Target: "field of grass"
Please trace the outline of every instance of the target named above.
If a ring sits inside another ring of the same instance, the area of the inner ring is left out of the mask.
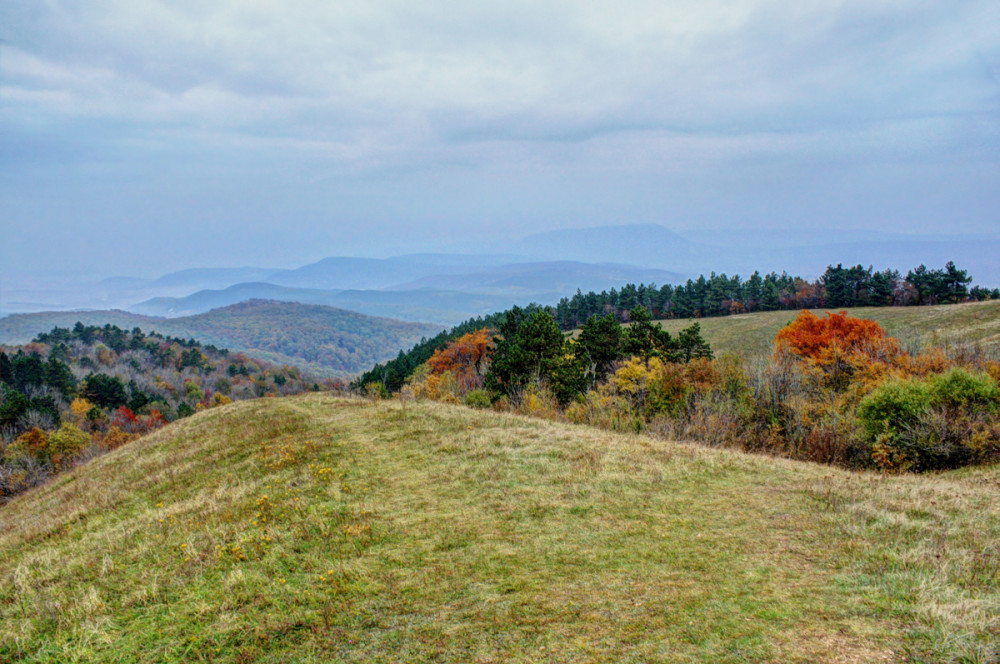
[[[0,508],[0,662],[997,662],[1000,648],[1000,466],[925,476],[886,477],[426,402],[370,402],[316,395],[243,402],[198,414],[74,470]]]
[[[901,339],[908,350],[918,350],[928,345],[945,346],[957,346],[965,344],[978,344],[994,353],[1000,352],[1000,301],[920,307],[871,307],[846,309],[851,316],[870,319],[879,323],[890,335]],[[740,351],[749,356],[767,356],[772,350],[774,337],[781,328],[796,317],[799,311],[773,311],[723,317],[699,319],[703,334],[715,352]],[[690,325],[693,320],[685,319],[662,320],[663,328],[673,334]],[[826,310],[812,310],[821,317]]]

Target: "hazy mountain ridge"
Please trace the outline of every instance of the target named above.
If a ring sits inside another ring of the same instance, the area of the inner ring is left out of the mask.
[[[159,297],[133,305],[130,309],[142,314],[169,317],[193,315],[251,299],[266,299],[337,307],[368,315],[418,322],[428,322],[445,325],[457,324],[471,315],[483,315],[520,303],[518,298],[433,289],[422,289],[399,291],[298,289],[265,283],[246,283],[234,285],[222,290],[204,290],[183,298]]]
[[[534,301],[554,301],[578,289],[600,291],[632,282],[681,284],[689,277],[712,272],[747,276],[755,270],[784,272],[814,279],[829,265],[874,265],[906,271],[920,264],[939,268],[950,259],[969,271],[978,285],[1000,286],[1000,237],[917,236],[874,229],[836,231],[733,230],[676,232],[657,224],[629,224],[548,231],[496,245],[497,253],[412,253],[385,258],[329,257],[291,270],[249,266],[233,268],[191,268],[153,278],[112,277],[90,287],[5,289],[0,313],[77,309],[120,309],[158,316],[192,315],[248,299],[261,298],[341,307],[372,315],[451,325],[470,317]]]
[[[555,301],[578,290],[606,289],[630,282],[681,283],[686,275],[669,271],[614,264],[592,264],[573,261],[547,261],[489,265],[489,257],[479,265],[474,256],[456,257],[461,265],[383,289],[334,289],[287,286],[269,282],[239,283],[220,290],[202,290],[185,297],[156,297],[128,306],[129,310],[144,314],[170,317],[191,315],[250,299],[272,299],[347,308],[365,314],[441,324],[455,324],[472,316],[483,315],[517,304],[524,305],[532,301]],[[294,277],[287,274],[275,281],[310,283],[349,283],[384,284],[409,273],[409,266],[419,265],[414,274],[429,270],[421,255],[412,265],[406,256],[382,261],[366,259],[331,258],[298,271]],[[336,274],[367,270],[367,274],[337,281]]]

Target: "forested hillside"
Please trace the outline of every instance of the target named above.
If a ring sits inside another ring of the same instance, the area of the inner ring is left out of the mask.
[[[274,365],[210,345],[138,330],[127,331],[115,326],[95,327],[78,323],[72,328],[56,328],[21,347],[0,346],[0,497],[20,491],[80,459],[117,447],[137,436],[195,412],[241,399],[292,394],[321,388],[317,380],[295,367]]]
[[[410,347],[426,335],[441,331],[439,326],[373,317],[325,306],[254,300],[192,316],[168,319],[136,315],[123,312],[53,312],[13,315],[0,319],[0,343],[23,343],[55,326],[70,327],[79,321],[89,325],[104,325],[108,323],[127,329],[138,327],[146,333],[154,331],[181,338],[195,338],[202,342],[245,352],[272,362],[294,364],[327,375],[342,375],[358,371],[376,362],[392,357],[402,348]]]
[[[569,331],[579,327],[592,317],[612,316],[617,322],[631,322],[631,312],[641,308],[655,319],[713,318],[757,311],[795,311],[812,308],[877,307],[899,307],[1000,299],[1000,289],[970,288],[972,277],[949,261],[944,269],[929,269],[921,265],[904,276],[894,270],[874,271],[872,267],[829,266],[822,277],[812,282],[785,274],[770,273],[762,276],[756,271],[747,279],[712,273],[681,285],[627,284],[620,289],[599,292],[579,292],[571,298],[562,298],[555,307],[531,304],[526,310],[528,314],[544,309],[550,312],[561,330]],[[515,308],[485,317],[473,318],[421,343],[362,374],[355,384],[359,386],[377,382],[395,392],[417,368],[450,342],[471,331],[485,327],[493,333]],[[746,350],[770,349],[774,330],[768,335],[752,335]],[[668,326],[675,335],[691,323],[677,323]],[[734,350],[733,345],[723,343],[725,350]],[[762,324],[770,330],[771,321]]]

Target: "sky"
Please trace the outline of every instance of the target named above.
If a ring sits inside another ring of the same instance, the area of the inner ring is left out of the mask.
[[[549,229],[629,223],[659,223],[678,231],[709,228],[879,229],[911,233],[1000,234],[1000,4],[994,0],[847,0],[509,1],[501,3],[362,1],[0,0],[0,278],[8,284],[27,280],[98,278],[116,274],[152,276],[192,266],[297,266],[330,255],[384,256],[402,252],[454,249],[492,251],[515,237]]]

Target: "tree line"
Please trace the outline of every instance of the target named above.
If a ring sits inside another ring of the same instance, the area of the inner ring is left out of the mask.
[[[968,288],[973,278],[949,261],[943,269],[930,269],[922,265],[909,271],[904,278],[897,270],[876,271],[870,266],[829,266],[821,277],[813,281],[774,272],[762,275],[757,270],[748,278],[712,273],[681,285],[627,284],[620,289],[582,293],[562,298],[553,308],[534,303],[521,310],[529,315],[537,311],[548,311],[561,331],[577,329],[592,317],[610,316],[619,323],[633,322],[632,312],[642,309],[653,319],[712,317],[759,311],[868,306],[903,306],[954,303],[971,300],[1000,299],[1000,289]],[[430,338],[424,338],[409,351],[400,351],[397,357],[360,374],[352,385],[356,390],[373,383],[381,384],[389,393],[398,392],[409,377],[437,351],[461,336],[481,328],[496,332],[512,313],[513,309],[472,319]]]
[[[571,329],[580,325],[591,315],[613,314],[620,321],[628,321],[628,312],[637,306],[645,307],[655,318],[690,318],[723,316],[750,312],[830,307],[899,306],[957,303],[970,300],[1000,299],[1000,289],[968,288],[973,278],[949,261],[943,269],[931,269],[921,265],[909,271],[904,278],[898,270],[875,271],[871,266],[829,266],[821,277],[813,281],[774,272],[763,275],[756,271],[747,279],[712,272],[708,277],[702,275],[681,285],[628,284],[617,290],[583,293],[579,291],[571,297],[561,299],[552,312],[562,329]]]

